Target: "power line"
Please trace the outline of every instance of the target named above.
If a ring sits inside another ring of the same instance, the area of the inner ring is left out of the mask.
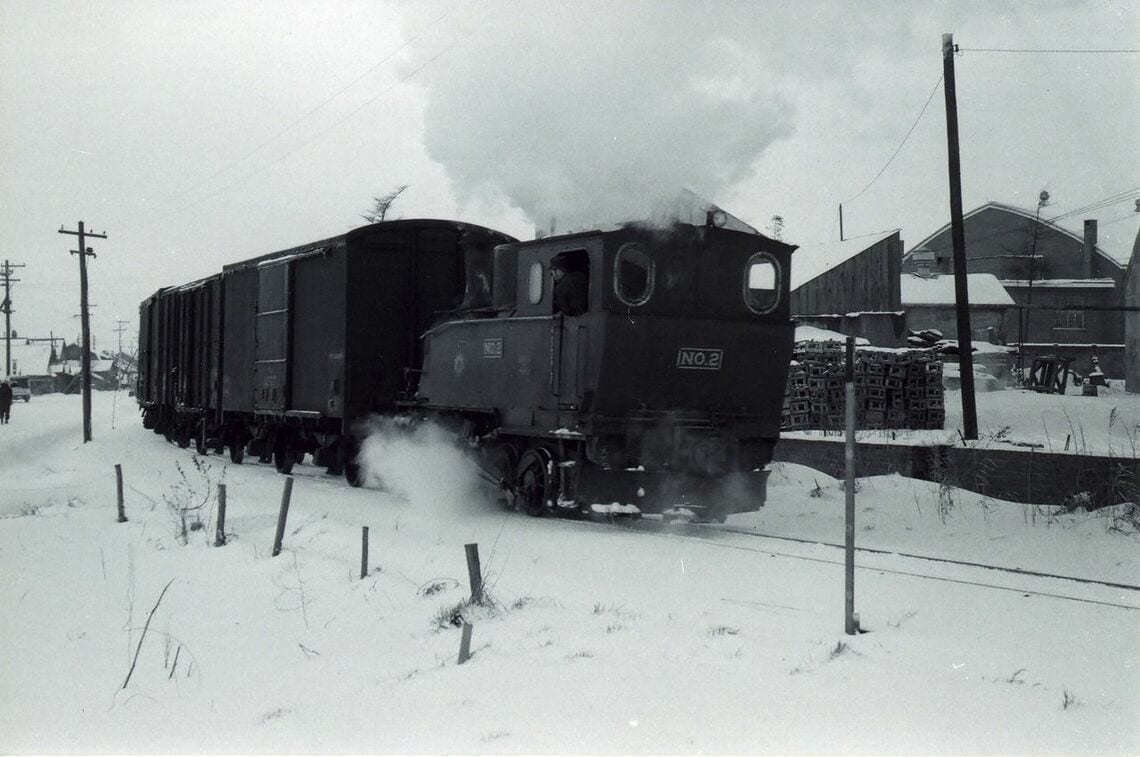
[[[345,115],[335,120],[292,148],[241,176],[234,181],[196,199],[172,209],[140,225],[140,228],[146,228],[201,204],[215,197],[240,187],[254,177],[310,145],[390,92],[398,85],[405,83],[429,65],[452,50],[461,40],[457,39],[440,52],[428,59]],[[311,108],[278,132],[262,142],[241,157],[229,162],[210,176],[177,195],[161,202],[159,206],[166,205],[191,193],[247,160],[323,107],[356,83],[432,30],[446,17],[453,14],[454,10],[449,10],[438,17],[422,32],[411,38],[395,51],[371,67],[352,81],[317,105]]]
[[[922,118],[943,81],[943,76],[940,76],[934,87],[908,131],[898,146],[891,155],[883,166],[867,185],[861,191],[851,198],[846,200],[844,204],[852,202],[868,190],[883,174],[908,140]]]
[[[1123,191],[1081,207],[1079,207],[1049,219],[1047,220],[1054,221],[1067,218],[1068,217],[1107,207],[1123,202],[1129,201],[1140,197],[1140,187],[1135,188]]]
[[[150,226],[201,204],[219,195],[237,188],[256,176],[303,149],[371,105],[399,85],[405,83],[429,65],[451,51],[460,42],[457,40],[450,45],[354,109],[284,153],[249,172],[235,182],[220,188],[210,193],[159,216],[142,225],[142,227]]]
[[[295,119],[239,157],[225,164],[209,176],[188,187],[182,191],[159,202],[160,206],[172,203],[186,196],[231,170],[236,166],[252,157],[322,109],[349,89],[399,54],[434,28],[445,18],[456,11],[452,9],[446,11],[438,17],[423,31],[413,37],[320,102],[304,111]]]
[[[1014,49],[992,48],[971,48],[955,47],[956,52],[1010,53],[1032,53],[1055,54],[1140,54],[1140,49]]]

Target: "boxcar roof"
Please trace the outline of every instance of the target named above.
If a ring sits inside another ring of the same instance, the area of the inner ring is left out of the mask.
[[[270,261],[276,261],[282,258],[313,254],[366,235],[381,228],[396,229],[411,227],[451,227],[458,231],[470,230],[481,231],[492,237],[501,237],[500,243],[513,242],[518,240],[508,235],[486,227],[459,221],[439,219],[398,219],[355,228],[341,234],[325,239],[311,242],[291,248],[268,253],[224,266],[224,271],[257,266]]]

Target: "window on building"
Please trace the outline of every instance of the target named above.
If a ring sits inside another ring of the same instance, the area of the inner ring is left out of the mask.
[[[1085,306],[1084,298],[1080,297],[1069,297],[1064,300],[1063,305],[1067,308],[1074,308],[1057,311],[1054,321],[1054,328],[1063,329],[1085,329],[1084,309],[1081,309]]]

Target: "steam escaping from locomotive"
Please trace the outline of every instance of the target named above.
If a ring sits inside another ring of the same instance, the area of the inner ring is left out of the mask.
[[[363,423],[365,436],[357,459],[366,484],[406,497],[414,507],[452,513],[478,512],[473,503],[490,502],[486,486],[480,478],[478,468],[456,443],[454,434],[432,423],[408,424],[406,418],[373,416]]]
[[[422,59],[436,53],[427,41],[413,45],[406,67],[417,71],[414,81],[426,87],[425,147],[447,171],[458,199],[465,204],[496,196],[521,209],[544,235],[606,227],[618,222],[651,218],[655,208],[686,186],[706,197],[717,197],[752,174],[756,160],[771,143],[791,134],[794,108],[780,90],[779,64],[770,48],[757,44],[753,33],[711,20],[718,14],[701,5],[578,4],[521,4],[508,6],[494,24],[467,19],[474,27],[461,30],[462,44],[447,53],[446,64],[421,67]],[[463,17],[449,19],[449,23],[464,24]]]

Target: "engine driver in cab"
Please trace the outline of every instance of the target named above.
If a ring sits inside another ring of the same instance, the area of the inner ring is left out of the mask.
[[[563,252],[554,256],[550,265],[554,281],[553,294],[553,302],[554,312],[569,316],[579,316],[588,310],[588,275],[584,267],[589,264],[584,260],[577,260],[569,253]]]

